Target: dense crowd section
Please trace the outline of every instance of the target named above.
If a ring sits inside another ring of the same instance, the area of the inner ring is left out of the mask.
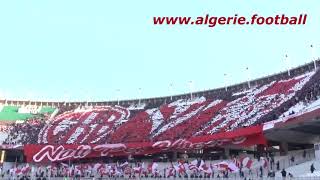
[[[48,118],[48,116],[43,116],[45,117],[39,118],[40,117],[29,119],[23,123],[12,123],[7,125],[3,125],[3,132],[6,132],[8,136],[3,143],[4,144],[9,144],[13,145],[29,143],[33,144],[37,143],[37,139],[40,129],[44,126],[45,122],[44,118]]]
[[[125,162],[109,163],[100,162],[96,163],[58,163],[46,166],[31,166],[28,164],[12,168],[2,173],[2,177],[19,177],[23,176],[32,177],[45,178],[52,177],[50,178],[61,177],[69,177],[78,178],[82,177],[91,178],[146,178],[171,178],[175,177],[177,178],[188,177],[192,178],[199,177],[197,178],[206,177],[217,177],[226,178],[239,176],[238,173],[240,168],[242,173],[250,168],[253,169],[250,176],[256,176],[253,172],[261,166],[264,172],[267,168],[267,160],[263,158],[258,160],[247,157],[245,158],[252,162],[250,166],[246,167],[239,167],[241,163],[235,164],[244,158],[237,160],[231,160],[219,162],[206,162],[203,160],[197,159],[190,162],[184,160],[180,160],[177,162],[166,163],[148,162],[140,162],[130,163],[126,161]]]
[[[76,162],[57,162],[49,164],[15,164],[4,169],[0,169],[0,176],[3,178],[20,178],[25,177],[31,179],[37,178],[44,179],[67,178],[80,179],[84,178],[97,179],[102,178],[106,179],[115,178],[132,178],[136,179],[163,178],[212,178],[223,179],[227,178],[232,179],[259,179],[263,177],[271,178],[277,176],[281,173],[285,172],[287,177],[293,176],[298,177],[297,172],[290,169],[295,166],[307,162],[308,167],[304,167],[300,173],[300,177],[307,172],[311,162],[311,173],[314,173],[315,167],[318,168],[319,163],[313,164],[314,157],[314,153],[313,149],[288,152],[290,153],[286,156],[279,156],[273,153],[267,153],[263,156],[257,157],[247,154],[241,154],[237,156],[233,156],[227,159],[211,161],[200,158],[190,158],[185,157],[181,158],[176,161],[164,162],[160,162],[156,160],[149,161],[133,160],[115,160]]]
[[[286,112],[295,113],[292,107],[302,103],[305,107],[312,102],[316,101],[320,96],[320,71],[315,72],[313,71],[294,77],[285,77],[265,84],[244,89],[227,97],[223,94],[219,97],[200,96],[192,98],[188,97],[176,100],[159,105],[155,105],[151,103],[140,106],[139,105],[124,107],[115,105],[111,106],[81,106],[81,107],[61,105],[59,108],[59,112],[53,120],[49,120],[49,115],[39,119],[32,119],[20,124],[13,124],[1,127],[2,131],[7,132],[8,136],[2,144],[90,144],[109,143],[142,142],[179,139],[230,131],[240,128],[262,123],[268,121],[277,119],[284,116]]]

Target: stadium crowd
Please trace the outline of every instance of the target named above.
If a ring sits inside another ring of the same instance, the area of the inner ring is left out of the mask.
[[[62,125],[56,129],[65,129],[59,131],[57,137],[48,138],[53,140],[48,143],[54,144],[77,143],[96,143],[141,142],[163,140],[173,140],[179,138],[188,138],[194,136],[212,134],[220,132],[232,131],[238,128],[245,127],[277,119],[284,116],[288,110],[291,115],[297,112],[292,107],[301,102],[305,106],[319,99],[320,95],[320,71],[317,71],[296,77],[283,79],[252,88],[239,95],[234,96],[230,102],[225,99],[212,99],[204,97],[195,97],[192,99],[182,99],[174,101],[168,104],[163,104],[155,108],[147,109],[131,110],[130,117],[125,117],[128,119],[120,119],[118,123],[116,118],[123,118],[118,114],[105,114],[93,120],[88,124],[84,119],[80,121],[78,115],[69,117],[70,121],[48,121],[49,115],[39,118],[30,119],[22,123],[14,123],[7,125],[2,125],[2,131],[9,133],[3,144],[28,144],[45,143],[47,142],[39,142],[39,138],[40,130],[47,126]],[[62,104],[59,108],[58,116],[70,112],[74,112],[78,108],[75,104],[70,105]],[[77,120],[78,125],[75,129],[71,120]],[[76,137],[67,139],[68,132]],[[86,133],[95,132],[96,136],[90,135],[86,136]],[[107,130],[109,134],[99,133]],[[144,108],[153,106],[148,104]]]
[[[219,96],[196,96],[192,98],[188,96],[163,103],[155,102],[149,102],[142,106],[138,105],[124,107],[115,105],[111,106],[87,106],[63,103],[58,107],[59,111],[55,119],[50,119],[50,114],[46,114],[29,119],[21,123],[0,124],[0,132],[7,134],[7,138],[1,143],[7,145],[44,144],[91,144],[114,143],[144,142],[166,140],[175,140],[181,138],[188,138],[196,136],[209,135],[221,132],[226,132],[290,116],[305,110],[313,103],[320,100],[320,70],[293,77],[285,77],[263,84],[235,92],[225,91]],[[248,157],[233,157],[229,160],[210,162],[205,158],[193,160],[185,159],[174,162],[161,163],[155,160],[151,162],[132,161],[112,162],[67,162],[51,163],[46,165],[28,164],[20,165],[16,164],[10,169],[4,170],[0,168],[0,176],[15,179],[28,179],[33,176],[39,179],[54,177],[72,177],[79,180],[81,177],[108,178],[118,177],[129,178],[179,177],[198,178],[206,177],[215,178],[239,177],[245,179],[253,179],[266,176],[274,177],[276,171],[281,171],[282,176],[294,176],[294,172],[287,172],[281,160],[275,158],[270,153],[264,156]],[[293,155],[287,158],[293,166],[297,161],[298,157]],[[316,169],[313,164],[310,168],[312,173]],[[307,156],[304,151],[302,156],[305,160]]]
[[[2,178],[15,179],[38,179],[45,180],[43,179],[64,178],[80,179],[84,178],[97,179],[103,178],[105,179],[114,178],[136,179],[153,178],[190,178],[233,179],[258,179],[264,177],[272,178],[275,177],[276,172],[280,172],[283,177],[292,177],[297,174],[294,172],[286,170],[284,164],[289,162],[293,165],[310,160],[309,156],[311,151],[302,151],[293,155],[287,156],[286,163],[278,157],[275,157],[273,153],[266,153],[265,157],[239,156],[233,156],[229,159],[214,161],[207,161],[200,158],[194,159],[182,158],[175,162],[168,162],[164,163],[156,161],[127,160],[117,161],[111,161],[73,162],[69,161],[65,162],[58,162],[47,164],[16,164],[8,169],[4,169],[0,168],[0,175]],[[314,164],[311,164],[310,170],[312,174],[316,169]]]
[[[189,178],[220,178],[239,177],[243,178],[248,177],[254,178],[255,177],[262,177],[265,172],[275,172],[268,169],[270,161],[264,158],[258,159],[253,159],[246,157],[247,158],[236,159],[218,162],[207,162],[201,159],[196,159],[189,162],[182,159],[176,162],[165,163],[151,162],[136,162],[130,163],[126,161],[113,163],[106,163],[102,162],[92,163],[55,163],[48,165],[39,165],[31,166],[30,164],[26,164],[12,167],[12,168],[0,173],[2,177],[14,177],[18,178],[25,177],[34,177],[42,179],[48,179],[51,177],[71,177],[75,179],[80,179],[81,177],[94,178],[114,178],[118,177],[127,179],[130,178],[182,178],[180,177]]]

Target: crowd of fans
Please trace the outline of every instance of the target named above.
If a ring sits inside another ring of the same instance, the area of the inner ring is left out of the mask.
[[[5,125],[0,125],[0,132],[8,132],[9,131],[9,127],[11,126]]]
[[[27,143],[25,142],[32,144],[36,144],[38,139],[38,137],[40,130],[45,124],[45,119],[47,119],[49,115],[46,115],[42,117],[37,117],[29,119],[22,123],[12,123],[5,126],[6,131],[8,136],[4,141],[3,144],[15,145],[19,145]]]
[[[252,90],[227,99],[225,97],[217,99],[211,99],[207,97],[196,97],[193,99],[184,99],[157,106],[146,104],[145,109],[130,111],[130,121],[122,121],[118,124],[110,127],[111,132],[109,136],[101,136],[101,140],[94,143],[105,142],[117,143],[122,142],[146,142],[150,140],[174,140],[178,138],[188,138],[193,136],[210,134],[231,131],[236,129],[277,119],[284,116],[284,112],[291,111],[287,114],[292,115],[299,112],[289,109],[297,104],[301,103],[306,107],[320,98],[320,71],[316,71],[305,84],[293,92],[291,87],[296,87],[298,81],[290,79],[284,82],[280,81],[252,88]],[[238,171],[233,173],[230,169],[220,170],[213,169],[211,163],[206,166],[212,168],[209,175],[209,171],[199,170],[203,164],[198,160],[196,164],[187,161],[173,164],[168,164],[163,168],[153,169],[152,163],[148,165],[136,162],[133,164],[124,166],[99,163],[89,165],[87,164],[71,164],[70,163],[29,168],[25,165],[19,168],[15,167],[7,171],[0,171],[1,177],[18,177],[27,179],[33,177],[49,179],[49,177],[71,177],[78,179],[81,177],[93,177],[97,178],[102,177],[108,178],[123,177],[129,178],[158,177],[183,177],[200,178],[205,177],[226,178],[231,176],[252,179],[266,176],[271,177],[275,177],[275,171],[281,171],[282,177],[294,177],[294,172],[289,172],[281,165],[281,161],[277,160],[271,155],[266,155],[268,166],[267,170],[261,165],[253,170],[249,169],[245,170],[245,165],[241,163],[237,165]],[[22,123],[13,123],[0,125],[0,131],[7,134],[7,138],[1,143],[10,145],[31,144],[35,144],[39,143],[39,135],[42,128],[51,123],[49,120],[50,114],[46,114],[29,119]],[[57,115],[75,111],[90,110],[85,107],[80,108],[74,104],[61,104]],[[75,127],[69,126],[62,131],[63,135],[58,137],[49,143],[56,144],[65,143],[67,140],[65,136]],[[105,114],[97,119],[95,124],[91,124],[90,127],[95,125],[102,129],[106,122],[115,117]],[[194,164],[198,170],[191,173],[182,172],[181,168],[189,168]],[[296,156],[291,156],[289,160],[292,166],[297,162]],[[80,125],[86,128],[86,119],[82,119]],[[311,174],[316,170],[315,166],[312,164],[310,168]],[[24,168],[27,173],[20,172]],[[303,153],[303,158],[306,158],[306,153]],[[91,138],[97,138],[100,136],[94,136]]]
[[[94,143],[109,142],[113,143],[122,142],[143,142],[151,140],[173,140],[179,138],[188,138],[194,136],[211,134],[235,130],[235,129],[261,123],[268,121],[277,119],[294,105],[301,102],[308,104],[320,98],[320,70],[309,76],[307,75],[301,77],[275,81],[271,83],[254,87],[250,90],[243,93],[239,93],[233,100],[229,101],[225,99],[211,99],[207,97],[194,97],[194,99],[182,99],[174,101],[168,104],[163,104],[155,108],[147,109],[132,110],[130,115],[129,120],[124,120],[117,124],[110,124],[104,127],[105,123],[110,121],[111,115],[107,114],[94,121],[95,124],[86,124],[84,120],[78,123],[79,128],[72,128],[71,126],[64,128],[63,134],[50,143],[56,144],[65,143],[69,140],[65,137],[72,129],[76,129],[82,136],[87,137],[81,130],[90,132],[90,128],[95,127],[99,127],[96,138],[100,137],[99,141],[80,141],[86,143]],[[22,123],[11,123],[0,127],[1,132],[5,132],[9,135],[2,144],[23,144],[28,143],[34,144],[38,143],[40,130],[47,124],[53,123],[48,121],[50,115],[30,119]],[[60,104],[58,115],[67,112],[73,112],[79,107],[74,104]],[[98,136],[101,130],[108,130],[110,135]],[[144,108],[152,107],[149,102]],[[294,114],[294,111],[289,111],[290,115]],[[95,130],[91,129],[91,132]]]
[[[72,163],[68,162],[64,163],[55,163],[48,165],[36,165],[30,166],[29,164],[17,165],[5,171],[0,171],[0,176],[5,177],[25,177],[29,178],[34,177],[44,179],[63,177],[68,177],[76,179],[85,178],[164,178],[220,178],[239,177],[243,178],[248,177],[254,178],[260,176],[259,172],[264,172],[268,169],[267,165],[263,166],[262,160],[255,161],[256,167],[246,168],[242,163],[236,164],[235,160],[231,160],[220,162],[207,162],[200,159],[191,160],[190,162],[181,158],[178,162],[162,163],[162,164],[155,162],[131,162],[125,161],[113,163],[98,162],[94,163]]]
[[[152,178],[195,178],[240,179],[245,180],[249,179],[272,178],[276,177],[276,171],[284,178],[288,177],[291,178],[298,176],[296,173],[285,168],[296,165],[311,160],[307,158],[307,151],[299,152],[298,154],[287,156],[290,162],[290,166],[284,166],[285,162],[280,159],[282,157],[276,156],[270,152],[266,152],[265,157],[260,156],[256,157],[243,156],[233,156],[228,159],[217,161],[207,161],[201,158],[194,159],[182,158],[174,162],[161,163],[157,161],[124,160],[109,162],[111,161],[103,161],[73,162],[69,161],[65,162],[56,162],[48,164],[16,164],[8,169],[2,169],[0,166],[0,177],[5,178],[18,179],[22,178],[27,179],[42,179],[63,178],[80,179],[84,178],[97,179],[102,178],[106,179],[113,178],[137,179]],[[311,163],[310,172],[314,173],[316,169],[315,165]],[[297,162],[296,158],[300,157],[300,162]],[[305,169],[306,174],[309,169]]]

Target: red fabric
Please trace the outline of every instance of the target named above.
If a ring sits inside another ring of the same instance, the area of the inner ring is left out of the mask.
[[[251,127],[245,128],[230,132],[216,133],[218,134],[195,137],[188,139],[180,139],[173,141],[163,141],[139,143],[113,144],[89,145],[24,145],[24,153],[27,158],[27,162],[48,162],[61,161],[85,158],[105,156],[120,156],[132,154],[138,155],[156,153],[163,151],[182,150],[189,150],[197,148],[203,148],[217,146],[222,146],[230,144],[241,146],[248,146],[258,144],[266,144],[266,141],[263,135],[262,126],[255,126]]]

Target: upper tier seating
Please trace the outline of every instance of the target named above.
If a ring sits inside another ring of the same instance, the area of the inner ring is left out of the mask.
[[[29,113],[18,113],[19,107],[20,106],[5,106],[2,109],[1,113],[0,111],[0,120],[14,121],[17,120],[25,120],[32,117],[33,115]]]
[[[294,77],[280,79],[237,92],[231,93],[221,93],[221,96],[204,96],[191,98],[183,98],[159,105],[150,103],[138,105],[129,105],[125,107],[115,105],[109,106],[87,106],[78,107],[74,105],[70,106],[61,105],[59,108],[59,113],[52,121],[38,121],[30,126],[30,121],[24,123],[20,125],[14,125],[10,130],[7,143],[10,141],[19,143],[66,144],[114,143],[127,142],[142,142],[164,140],[172,140],[180,138],[187,138],[195,136],[205,135],[234,130],[238,128],[245,127],[276,119],[298,103],[302,103],[314,101],[320,97],[319,83],[320,70],[316,72],[310,72]],[[28,138],[24,137],[30,133],[33,134]],[[20,141],[11,141],[17,137]],[[47,112],[47,109],[39,112]],[[227,98],[226,94],[231,94]]]
[[[44,114],[45,113],[49,113],[50,114],[54,112],[56,108],[51,107],[47,107],[45,106],[41,108],[39,112],[39,113]]]

